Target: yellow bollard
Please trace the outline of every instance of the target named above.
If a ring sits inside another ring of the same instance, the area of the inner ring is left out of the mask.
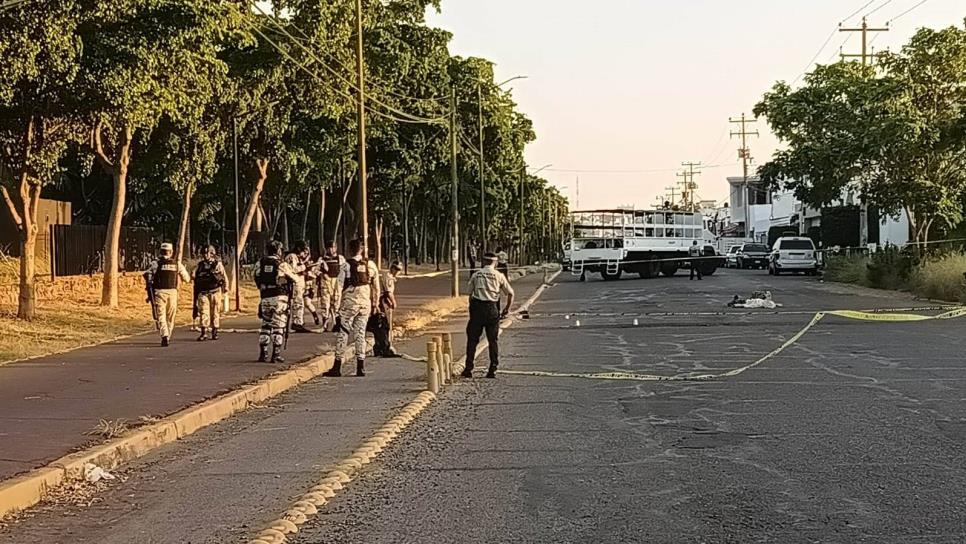
[[[436,360],[436,347],[435,342],[427,342],[427,389],[435,394],[439,392],[439,378]]]

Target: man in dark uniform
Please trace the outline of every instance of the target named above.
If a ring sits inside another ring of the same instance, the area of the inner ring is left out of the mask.
[[[483,267],[472,275],[469,285],[470,298],[469,305],[469,321],[467,327],[466,365],[462,373],[464,378],[472,378],[475,354],[481,335],[485,331],[487,336],[490,364],[486,378],[495,378],[499,362],[498,334],[500,320],[507,315],[514,299],[514,292],[506,276],[495,268],[498,260],[497,254],[487,252],[482,259]],[[500,298],[503,293],[508,297],[502,314],[500,310]]]
[[[226,287],[226,271],[221,261],[217,259],[217,252],[214,246],[209,245],[206,249],[205,255],[199,262],[194,270],[195,302],[200,318],[200,335],[197,340],[202,341],[206,340],[208,331],[210,330],[212,340],[218,340],[218,329],[220,325],[220,312],[223,293]]]
[[[697,241],[693,241],[692,245],[689,249],[690,265],[690,276],[689,280],[694,280],[696,274],[698,280],[702,280],[702,273],[700,267],[701,247],[699,246]]]
[[[271,363],[285,362],[281,356],[286,331],[292,285],[298,278],[297,274],[282,258],[282,246],[279,242],[273,241],[267,245],[267,255],[260,260],[255,276],[255,280],[260,292],[260,300],[258,315],[261,320],[259,336],[259,362],[269,361],[269,353],[271,348]]]

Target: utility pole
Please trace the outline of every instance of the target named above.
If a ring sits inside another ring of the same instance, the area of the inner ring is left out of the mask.
[[[873,32],[885,32],[889,31],[888,25],[883,28],[873,28],[869,27],[865,17],[863,17],[861,27],[857,28],[844,28],[839,25],[839,32],[857,32],[861,33],[861,52],[857,54],[840,54],[840,57],[844,60],[848,58],[860,58],[863,66],[868,66],[870,57],[875,56],[868,53],[868,33]]]
[[[672,207],[673,207],[675,203],[677,194],[677,188],[673,186],[671,187],[666,187],[665,190],[669,192],[666,195]]]
[[[870,28],[865,17],[863,17],[861,27],[857,28],[839,28],[839,32],[857,32],[861,33],[861,52],[858,54],[842,54],[840,55],[843,60],[850,58],[860,58],[863,66],[869,66],[870,57],[875,56],[868,53],[868,34],[871,32],[885,32],[889,31],[888,24],[883,28]],[[868,206],[865,202],[863,197],[860,203],[859,224],[859,247],[865,247],[868,245]]]
[[[686,193],[684,197],[687,201],[687,206],[689,211],[695,211],[694,195],[698,186],[694,181],[694,176],[703,173],[699,170],[695,171],[695,167],[700,167],[702,163],[686,162],[681,164],[688,169],[678,176],[684,178],[685,188]]]
[[[451,256],[451,274],[452,278],[451,293],[452,297],[459,297],[459,219],[458,196],[458,178],[457,161],[458,153],[457,110],[456,91],[454,86],[451,92],[450,132],[451,140],[451,187],[452,213]]]
[[[478,112],[479,148],[479,174],[480,196],[480,205],[479,220],[481,252],[485,252],[487,248],[486,211],[485,194],[484,171],[485,166],[484,149],[484,135],[483,118],[481,81],[478,76],[477,85]]]
[[[520,169],[519,190],[519,203],[520,207],[519,214],[519,249],[518,253],[520,262],[518,264],[522,266],[525,264],[526,257],[526,253],[524,223],[524,204],[525,194],[526,164]]]
[[[358,235],[367,251],[369,251],[368,242],[367,177],[366,148],[365,97],[365,70],[363,52],[363,35],[362,0],[356,0],[356,29],[357,39],[356,43],[357,83],[358,90],[357,103],[358,151],[359,171],[358,175],[359,185],[359,194],[356,206],[356,211],[360,216],[360,231]]]
[[[238,120],[237,115],[232,117],[233,160],[234,164],[234,195],[235,217],[235,248],[233,264],[234,295],[235,301],[235,311],[240,313],[241,309],[240,283],[241,279],[240,266],[240,256],[243,250],[240,246],[239,175],[238,136]]]
[[[742,161],[743,165],[743,181],[745,221],[745,238],[750,237],[751,229],[750,209],[751,203],[749,196],[749,182],[748,169],[751,158],[750,150],[747,145],[747,136],[760,136],[757,130],[751,132],[746,129],[748,125],[757,122],[757,119],[748,119],[745,113],[742,113],[740,119],[729,118],[729,123],[736,124],[740,124],[740,132],[731,131],[730,137],[740,136],[741,140],[741,148],[739,148],[739,157]]]

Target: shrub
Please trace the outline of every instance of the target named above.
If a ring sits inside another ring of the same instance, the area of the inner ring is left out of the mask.
[[[966,271],[966,254],[958,253],[950,253],[925,262],[911,275],[910,282],[913,291],[922,297],[951,301],[966,302],[966,282],[963,275]]]
[[[901,250],[895,246],[890,245],[872,254],[867,263],[867,285],[875,288],[899,290],[907,288],[910,277],[918,262],[915,256],[908,250]]]
[[[839,255],[839,256],[827,256],[823,277],[828,280],[837,282],[858,284],[868,286],[867,269],[868,259],[864,256],[849,256]]]

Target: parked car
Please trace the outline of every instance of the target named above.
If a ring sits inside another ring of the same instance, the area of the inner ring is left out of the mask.
[[[746,243],[741,245],[735,257],[736,261],[736,265],[738,269],[756,268],[765,269],[768,265],[770,251],[767,245],[759,243]]]
[[[726,268],[737,268],[737,253],[741,248],[740,244],[729,248],[725,256],[726,264]]]
[[[810,275],[817,274],[818,268],[816,249],[812,240],[806,237],[781,237],[775,241],[769,259],[768,269],[770,274],[778,276],[784,272],[803,272]]]

